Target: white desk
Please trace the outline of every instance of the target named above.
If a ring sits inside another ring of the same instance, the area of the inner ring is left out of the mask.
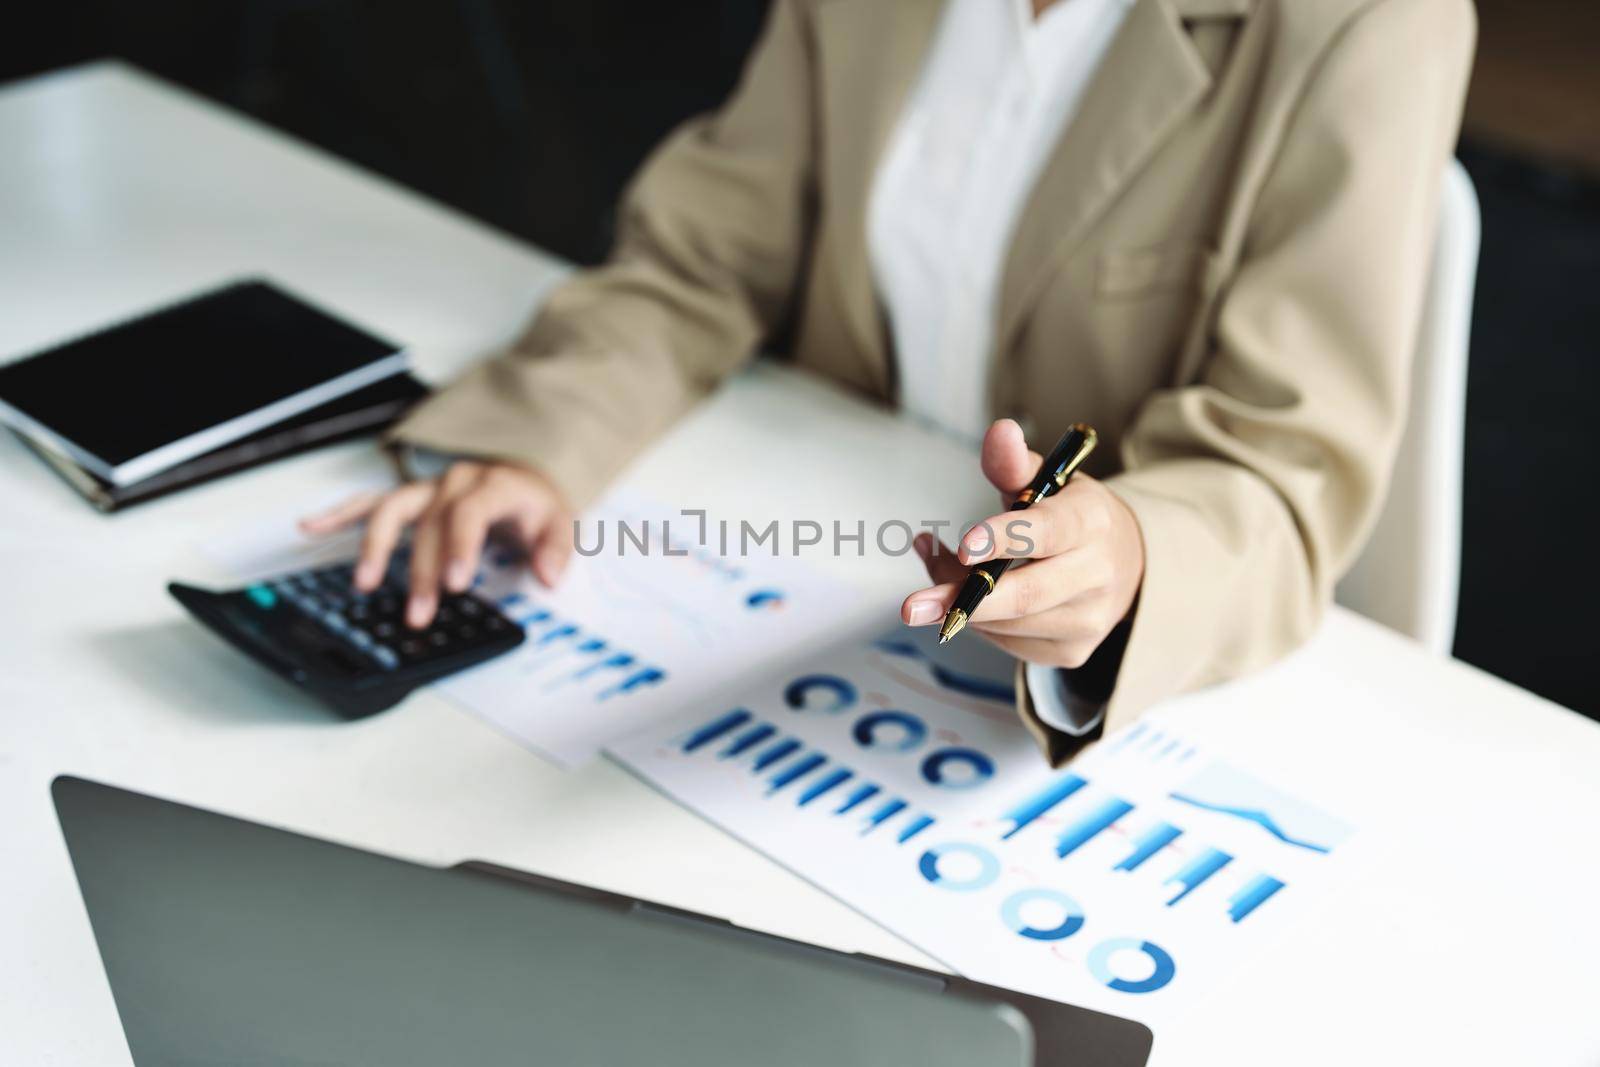
[[[295,504],[383,470],[369,445],[329,449],[107,518],[92,512],[10,439],[0,441],[0,893],[0,1060],[9,1063],[127,1063],[127,1053],[48,797],[51,777],[74,773],[430,863],[478,857],[656,899],[813,941],[925,963],[917,952],[602,761],[565,774],[430,694],[358,724],[337,723],[196,631],[161,589],[170,576],[210,577],[196,544],[246,514]],[[1309,648],[1264,676],[1189,700],[1182,712],[1196,732],[1355,819],[1388,863],[1384,877],[1352,883],[1321,921],[1298,929],[1156,1042],[1156,1064],[1600,1062],[1600,922],[1593,917],[1594,873],[1600,870],[1600,727],[1462,665],[1436,661],[1379,627],[1338,610]],[[423,372],[437,377],[508,338],[560,270],[553,260],[468,220],[121,66],[99,64],[0,91],[0,354],[10,355],[234,275],[265,271],[414,346]],[[738,379],[629,476],[648,493],[731,517],[975,515],[989,500],[981,485],[923,487],[920,473],[961,457],[907,425],[773,368]],[[893,603],[919,576],[910,559],[831,562]],[[785,487],[745,492],[775,433],[790,435]]]

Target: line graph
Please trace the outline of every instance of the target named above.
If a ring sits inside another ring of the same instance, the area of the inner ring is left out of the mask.
[[[1169,791],[1169,799],[1189,807],[1253,824],[1286,845],[1325,855],[1349,836],[1352,827],[1289,794],[1273,787],[1226,764],[1212,763]]]
[[[1212,803],[1178,792],[1172,792],[1171,798],[1181,803],[1255,823],[1286,844],[1320,853],[1330,852],[1330,846],[1293,838],[1276,824],[1269,813],[1259,810],[1234,807]]]

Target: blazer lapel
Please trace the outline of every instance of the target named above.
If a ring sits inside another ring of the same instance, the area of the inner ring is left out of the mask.
[[[829,147],[832,197],[829,207],[835,241],[832,271],[846,323],[883,395],[890,395],[893,380],[884,319],[880,312],[867,249],[868,203],[878,164],[929,49],[943,6],[943,0],[914,0],[855,2],[835,0],[817,5],[816,28],[823,100],[822,121],[828,124],[819,141]]]
[[[1079,239],[1090,224],[1179,124],[1179,120],[1201,99],[1211,83],[1211,75],[1191,43],[1183,23],[1184,17],[1214,17],[1218,8],[1242,9],[1247,0],[1136,0],[1020,214],[1003,274],[997,323],[996,354],[1008,352],[1018,326],[1047,281],[1050,265]]]

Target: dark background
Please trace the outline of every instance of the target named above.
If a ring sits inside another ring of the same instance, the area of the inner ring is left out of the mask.
[[[81,0],[14,10],[0,39],[0,81],[116,55],[581,263],[594,262],[609,247],[612,208],[621,186],[654,142],[683,117],[714,106],[728,91],[765,12],[766,0],[702,0],[694,4],[526,0],[149,0],[143,3]],[[1479,0],[1480,42],[1460,152],[1482,201],[1484,230],[1469,376],[1462,596],[1455,651],[1458,657],[1599,719],[1600,689],[1589,669],[1600,574],[1592,552],[1597,541],[1600,367],[1600,4],[1592,0]]]

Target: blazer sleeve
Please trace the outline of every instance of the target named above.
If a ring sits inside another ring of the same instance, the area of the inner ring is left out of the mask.
[[[510,350],[481,364],[413,412],[392,431],[391,442],[445,453],[522,462],[546,473],[577,509],[589,502],[632,457],[742,363],[781,320],[794,293],[810,226],[812,177],[811,55],[797,0],[777,0],[734,93],[719,112],[679,127],[652,155],[632,182],[620,205],[616,248],[605,265],[579,273],[555,290],[526,333]]]
[[[1406,416],[1410,366],[1436,231],[1443,173],[1455,140],[1475,33],[1473,10],[1465,0],[1379,0],[1354,17],[1326,48],[1293,112],[1252,214],[1239,266],[1220,301],[1211,346],[1197,382],[1151,396],[1123,438],[1124,471],[1107,483],[1136,513],[1145,542],[1146,571],[1137,608],[1122,653],[1106,707],[1106,729],[1115,729],[1161,699],[1259,668],[1308,638],[1376,519]],[[1058,759],[1070,753],[1061,738],[1045,744]]]

